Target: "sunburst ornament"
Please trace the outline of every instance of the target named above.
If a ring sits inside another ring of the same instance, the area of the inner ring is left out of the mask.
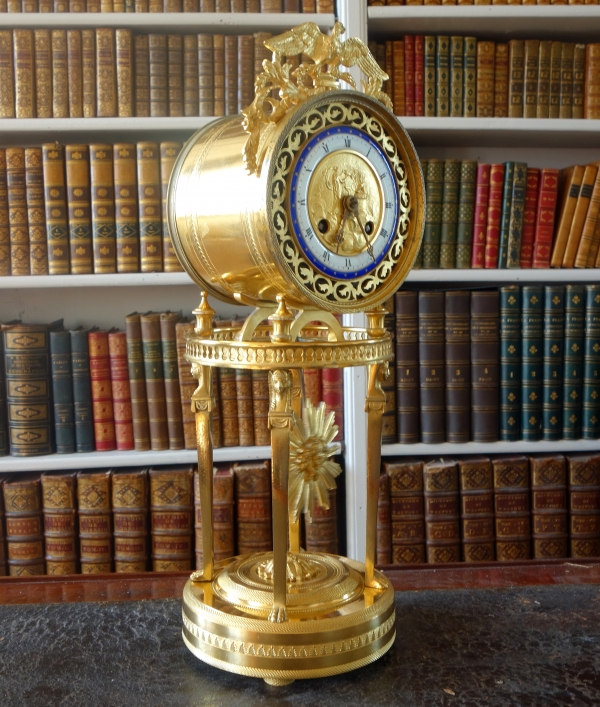
[[[335,478],[341,473],[342,468],[329,458],[337,451],[332,443],[338,431],[338,427],[334,423],[334,412],[326,412],[325,403],[321,402],[316,409],[308,399],[304,404],[302,420],[296,419],[293,431],[290,436],[289,491],[289,512],[294,522],[298,520],[300,513],[304,511],[310,523],[316,506],[326,509],[330,508],[328,491],[336,488]]]

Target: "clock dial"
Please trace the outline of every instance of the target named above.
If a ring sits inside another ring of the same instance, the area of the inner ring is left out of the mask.
[[[321,131],[308,141],[298,156],[291,180],[290,209],[291,222],[297,241],[306,258],[323,273],[339,279],[350,279],[366,275],[377,267],[387,252],[396,230],[398,214],[397,191],[393,170],[377,142],[361,130],[347,126],[337,126]]]

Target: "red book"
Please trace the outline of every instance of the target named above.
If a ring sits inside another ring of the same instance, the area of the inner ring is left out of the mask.
[[[338,433],[335,438],[336,442],[344,439],[344,402],[343,379],[343,369],[339,368],[333,368],[331,369],[323,369],[322,374],[322,394],[327,410],[335,412],[335,423],[338,427]]]
[[[415,112],[415,116],[424,116],[424,36],[418,35],[414,37],[414,90]]]
[[[531,268],[533,260],[533,250],[536,226],[537,206],[539,193],[540,169],[534,168],[528,168],[525,197],[525,205],[523,215],[523,222],[520,261],[520,268]]]
[[[490,164],[478,164],[477,173],[474,219],[471,268],[483,268],[486,242],[486,233],[488,205],[490,174]]]
[[[549,268],[553,241],[554,227],[559,177],[559,169],[541,169],[540,186],[537,207],[537,214],[533,253],[533,268]]]
[[[490,171],[490,183],[488,205],[485,256],[485,268],[497,269],[498,265],[498,260],[500,229],[502,215],[503,193],[505,166],[504,164],[492,164]]]
[[[126,332],[115,332],[108,333],[108,339],[112,396],[116,443],[117,450],[134,450],[131,396],[130,391],[127,352]]]
[[[415,116],[415,38],[411,35],[404,35],[404,46],[405,58],[404,62],[405,80],[405,116]]]
[[[318,407],[323,398],[322,395],[322,373],[321,369],[304,369],[303,372],[304,392],[306,400],[310,400],[314,407]]]
[[[97,451],[110,451],[115,449],[115,434],[110,369],[110,364],[107,331],[89,331],[88,336],[91,386],[93,410],[95,445]]]

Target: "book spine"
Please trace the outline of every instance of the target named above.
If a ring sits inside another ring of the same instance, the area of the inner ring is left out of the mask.
[[[150,470],[150,499],[153,572],[164,572],[191,569],[193,553],[193,469],[173,469],[166,471]]]
[[[377,519],[376,565],[386,565],[392,563],[391,516],[390,485],[390,479],[388,473],[382,473],[379,478],[378,508]]]
[[[43,160],[41,148],[25,148],[24,152],[25,160],[25,176],[30,255],[30,275],[48,275],[48,255],[43,176]]]
[[[303,369],[304,398],[311,401],[313,406],[317,408],[322,399],[322,373],[321,369]]]
[[[488,458],[481,457],[474,457],[459,462],[460,504],[462,548],[462,558],[464,562],[472,562],[493,561],[495,556],[494,510],[493,495],[493,479],[492,466]]]
[[[223,36],[220,34],[216,42],[212,34],[198,34],[197,41],[197,58],[199,109],[199,116],[224,115],[224,73]],[[219,106],[217,106],[217,81],[219,85]],[[217,69],[221,72],[217,78]],[[217,62],[217,53],[219,58]]]
[[[135,109],[135,115],[138,117],[146,117],[150,116],[150,70],[149,47],[149,39],[148,35],[135,35],[134,40],[135,62],[135,87],[134,91]]]
[[[237,525],[236,530],[236,541],[237,551],[239,555],[258,552],[269,552],[272,548],[271,495],[271,488],[270,465],[268,461],[263,463],[234,465],[234,475]]]
[[[509,102],[508,117],[523,117],[524,79],[524,41],[514,39],[509,42]]]
[[[526,173],[526,184],[523,214],[523,224],[520,255],[520,268],[531,268],[533,261],[533,251],[535,235],[537,208],[539,194],[540,176],[540,170],[533,168],[527,168]]]
[[[224,37],[224,59],[225,115],[235,115],[238,111],[238,70],[238,37],[229,35]]]
[[[252,392],[253,420],[254,439],[253,444],[257,446],[266,446],[270,445],[270,431],[268,425],[269,397],[268,378],[268,371],[263,371],[254,370],[251,372]],[[320,371],[319,369],[314,369]]]
[[[238,65],[237,69],[238,85],[238,112],[240,112],[248,107],[252,102],[254,98],[254,35],[240,35],[238,38]]]
[[[199,64],[200,60],[199,51],[199,40],[197,35],[183,35],[183,100],[184,116],[199,116]]]
[[[82,63],[82,39],[80,30],[67,30],[67,57],[68,81],[69,117],[74,118],[79,118],[83,117],[83,86]]]
[[[589,454],[571,455],[567,457],[568,475],[570,557],[575,558],[596,557],[600,556],[600,455],[593,453]]]
[[[389,368],[389,374],[387,378],[381,382],[381,387],[386,399],[385,406],[382,418],[382,444],[396,444],[398,433],[396,421],[397,411],[396,390],[397,386],[396,381],[396,367],[392,364]],[[391,298],[382,304],[385,311],[384,324],[385,330],[391,334],[393,347],[395,348],[395,299]]]
[[[476,113],[477,117],[493,117],[494,113],[494,103],[495,99],[494,92],[495,62],[495,43],[490,41],[479,41],[477,44],[477,88]]]
[[[500,240],[500,233],[502,218],[503,201],[505,170],[505,164],[490,164],[489,189],[489,194],[487,216],[487,224],[485,234],[485,268],[494,269],[498,267]]]
[[[535,118],[537,114],[538,71],[540,47],[540,41],[531,39],[524,42],[524,93],[523,118]]]
[[[600,118],[600,43],[591,43],[586,45],[585,70],[584,101],[584,118],[591,119],[596,119]]]
[[[395,296],[396,324],[396,390],[398,441],[403,444],[415,443],[420,441],[420,402],[419,379],[419,332],[418,309],[418,293],[413,291],[400,291]]]
[[[150,436],[144,365],[144,358],[142,345],[141,316],[136,313],[126,316],[127,357],[132,409],[132,415],[134,442],[135,451],[145,451],[150,449]]]
[[[183,424],[181,412],[181,401],[179,385],[179,378],[176,342],[176,323],[180,317],[179,313],[168,312],[160,314],[160,330],[162,361],[163,366],[167,416],[167,424],[169,443],[169,449],[184,449]]]
[[[575,268],[585,268],[590,260],[590,265],[595,263],[600,242],[600,238],[595,237],[598,223],[598,216],[600,212],[600,169],[597,173],[590,199],[582,230],[581,237],[574,262]]]
[[[90,155],[88,145],[77,144],[65,146],[65,157],[69,230],[71,272],[75,274],[86,274],[93,272],[93,250],[91,212],[90,168]]]
[[[137,172],[136,149],[135,144],[123,143],[118,143],[113,146],[114,164],[115,225],[116,266],[118,272],[139,272],[140,251],[138,217],[137,188]]]
[[[310,518],[305,513],[305,539],[307,552],[322,552],[336,555],[339,554],[339,547],[337,529],[337,509],[336,490],[333,489],[328,492],[329,497],[328,502],[329,508],[317,506],[312,513]]]
[[[94,434],[89,355],[88,332],[82,328],[70,331],[71,341],[71,356],[74,412],[76,452],[81,453],[94,451]]]
[[[414,69],[415,83],[414,87],[415,107],[415,116],[425,116],[425,70],[424,61],[425,45],[424,36],[418,35],[414,37]]]
[[[122,451],[134,449],[131,399],[128,368],[126,333],[117,331],[108,333],[108,344],[110,367],[111,386],[115,431],[116,449]]]
[[[422,243],[423,261],[423,268],[428,269],[438,268],[440,260],[441,226],[442,226],[443,177],[444,163],[438,160],[432,159],[427,162],[426,189],[425,224]]]
[[[111,572],[113,552],[112,541],[111,482],[111,471],[103,472],[79,472],[77,479],[77,492],[79,512],[79,529],[81,574],[94,574]]]
[[[586,285],[585,328],[582,403],[582,439],[598,439],[600,435],[600,305],[600,288],[594,285]]]
[[[391,42],[391,58],[392,62],[391,81],[392,90],[391,95],[393,106],[394,115],[405,115],[405,91],[404,42],[400,40]]]
[[[6,380],[4,367],[3,337],[0,336],[0,456],[4,456],[9,453],[8,430],[6,390]],[[0,513],[3,513],[2,499],[2,495],[0,492]],[[3,561],[6,559],[5,554],[1,559]],[[0,517],[0,527],[2,521]],[[4,543],[0,542],[0,546]]]
[[[500,440],[505,441],[516,441],[521,439],[521,329],[522,324],[521,313],[521,289],[517,286],[505,286],[500,289]]]
[[[14,74],[13,61],[13,39],[11,30],[0,30],[0,85],[2,85],[3,89],[0,95],[0,118],[15,118]]]
[[[15,118],[36,118],[35,109],[34,56],[34,36],[32,30],[22,29],[14,29],[13,33],[14,65]]]
[[[137,147],[137,171],[139,220],[141,272],[162,272],[162,252],[163,248],[162,239],[161,196],[159,150],[158,144],[154,142],[138,142]]]
[[[93,144],[89,146],[90,162],[91,188],[91,239],[93,246],[93,269],[95,273],[116,273],[116,245],[115,202],[113,168],[113,146],[108,144]],[[75,181],[73,187],[79,182]]]
[[[549,118],[559,118],[560,114],[560,99],[561,77],[561,64],[562,42],[553,41],[551,45],[550,74],[550,87],[549,110]]]
[[[9,218],[11,276],[30,275],[30,256],[26,193],[25,168],[25,158],[24,149],[19,147],[6,148],[7,177]]]
[[[465,443],[469,441],[471,424],[470,417],[471,402],[470,341],[470,293],[467,289],[462,291],[450,291],[445,293],[445,364],[446,394],[446,438],[448,442]]]
[[[415,116],[415,37],[411,35],[406,35],[403,37],[404,45],[404,85],[405,107],[405,115],[410,116]]]
[[[57,453],[68,454],[75,452],[75,438],[72,370],[70,336],[69,332],[64,330],[50,332],[49,338],[51,362],[51,373],[54,420],[54,429]]]
[[[513,186],[515,162],[506,162],[505,167],[502,208],[502,216],[500,224],[498,259],[498,263],[497,267],[503,269],[507,267],[508,257],[508,242],[510,231],[510,227],[511,205]]]
[[[8,576],[7,552],[6,543],[4,508],[3,493],[0,491],[0,577]]]
[[[38,118],[51,118],[53,114],[52,109],[52,61],[51,38],[50,30],[42,29],[35,29],[34,34],[35,96],[35,113]],[[2,40],[0,36],[0,45]]]
[[[552,41],[540,41],[539,46],[538,77],[536,105],[536,113],[535,117],[543,119],[549,117],[550,99],[551,63]]]
[[[569,119],[573,117],[573,66],[575,43],[563,42],[561,50],[560,77],[560,107],[558,117],[562,119]]]
[[[220,368],[218,376],[219,382],[219,393],[221,405],[222,439],[224,447],[239,446],[240,442],[236,384],[235,369]]]
[[[579,246],[594,187],[598,173],[598,168],[595,164],[586,165],[578,197],[570,227],[562,263],[562,267],[568,268],[572,268],[575,262],[576,256]]]
[[[486,234],[488,214],[488,209],[490,185],[490,165],[479,163],[477,167],[473,236],[471,267],[475,269],[483,268],[486,246]]]
[[[477,39],[473,37],[464,37],[463,64],[463,75],[464,79],[463,96],[463,111],[462,115],[465,117],[476,117],[477,104],[476,100],[477,94]]]
[[[47,231],[48,239],[48,258],[50,275],[63,275],[69,273],[69,249],[65,175],[64,147],[57,144],[46,144],[42,146],[43,156],[43,173]]]
[[[190,322],[178,322],[175,326],[176,335],[177,357],[180,395],[182,410],[182,418],[184,441],[184,445],[186,449],[196,449],[195,415],[191,408],[191,397],[197,386],[197,382],[191,373],[191,367],[185,359],[185,355],[186,337],[193,333],[194,324]],[[217,446],[213,434],[213,447]],[[213,388],[213,398],[215,394],[215,390]],[[213,408],[213,416],[215,412]]]
[[[219,370],[214,366],[211,371],[212,377],[213,396],[215,403],[211,416],[211,431],[213,442],[213,448],[224,446],[223,439],[223,423],[222,419],[220,395],[219,376]],[[194,448],[196,448],[196,444],[194,441]],[[269,441],[270,439],[270,432],[269,434]]]
[[[425,523],[423,489],[423,463],[419,461],[404,461],[393,463],[384,463],[384,470],[389,477],[392,544],[392,563],[397,564],[414,564],[426,562],[425,543]]]
[[[6,154],[6,150],[0,147],[0,276],[9,276],[11,271],[10,254],[10,227],[8,197]]]
[[[108,345],[108,331],[90,331],[88,337],[90,364],[90,375],[92,395],[95,445],[96,451],[109,451],[114,450],[116,446],[110,370],[110,363]]]
[[[499,416],[499,348],[500,344],[499,329],[500,308],[498,290],[485,290],[471,292],[471,399],[472,441],[481,442],[493,442],[498,440]]]
[[[170,34],[167,38],[167,75],[168,115],[171,117],[178,117],[183,116],[183,39],[182,35],[176,34]]]
[[[544,296],[542,286],[524,286],[522,291],[522,359],[521,410],[521,424],[522,438],[529,441],[542,439],[543,376]]]
[[[232,557],[235,553],[235,531],[234,508],[233,475],[231,469],[218,469],[213,477],[213,520],[214,542],[214,560],[218,561]],[[194,473],[194,481],[196,566],[199,570],[203,565],[202,534],[202,521],[199,494],[199,481],[198,474]]]
[[[40,479],[23,479],[4,482],[3,486],[6,528],[6,534],[9,574],[14,577],[24,577],[45,574],[42,509]]]
[[[82,30],[81,34],[82,42],[82,103],[83,117],[87,118],[92,117],[96,117],[97,107],[96,84],[96,36],[94,30]]]
[[[160,313],[149,313],[140,316],[143,358],[150,436],[150,447],[153,451],[169,449],[169,438],[163,362],[160,326]]]
[[[115,30],[106,28],[96,29],[96,60],[97,82],[97,117],[114,117],[118,115],[116,76],[115,37]]]
[[[424,88],[425,100],[424,113],[426,117],[436,117],[436,36],[424,36]]]
[[[418,293],[419,309],[419,346],[421,433],[421,441],[430,444],[445,442],[446,421],[445,408],[445,368],[444,345],[444,292],[422,291]]]
[[[552,248],[559,176],[558,169],[542,169],[540,176],[540,186],[537,207],[536,225],[533,252],[533,268],[549,268]]]
[[[450,41],[449,37],[437,35],[436,40],[436,116],[441,117],[446,117],[450,115]]]
[[[471,262],[474,225],[476,180],[477,174],[477,162],[473,160],[463,160],[460,165],[460,182],[458,208],[455,268],[471,268]]]
[[[525,196],[527,180],[527,165],[524,163],[515,162],[511,199],[510,216],[507,243],[507,258],[506,267],[511,268],[519,268],[520,264],[524,210],[525,206]]]
[[[566,249],[575,211],[585,172],[585,167],[577,165],[569,169],[561,171],[561,181],[562,197],[559,217],[554,240],[554,244],[550,261],[551,267],[561,267]]]
[[[460,160],[445,160],[444,163],[440,242],[440,260],[439,264],[442,269],[454,269],[456,258],[457,224],[458,216],[458,202],[460,178]]]
[[[76,524],[76,472],[60,472],[56,474],[50,473],[44,473],[41,477],[46,575],[60,575],[75,574],[78,569],[78,554]]]
[[[214,112],[214,116],[225,116],[225,39],[224,35],[215,35],[213,37],[213,90]],[[200,87],[200,114],[205,115],[202,111],[203,99],[202,84]],[[205,102],[205,112],[209,106]],[[207,80],[205,76],[203,83]]]
[[[457,464],[452,461],[427,462],[423,468],[424,484],[424,496],[427,563],[435,563],[459,562],[461,555],[460,528],[460,519]]]
[[[162,208],[162,239],[164,272],[182,272],[183,270],[176,255],[169,232],[167,216],[167,195],[169,180],[176,159],[181,147],[181,143],[175,142],[162,142],[160,145],[160,164],[161,186]]]
[[[544,440],[560,440],[562,431],[563,378],[564,334],[565,302],[565,290],[563,286],[554,285],[544,287],[544,318],[543,333],[544,337],[543,400],[542,430]]]
[[[494,87],[494,117],[508,117],[509,78],[509,49],[508,44],[497,43],[495,47]]]
[[[464,37],[460,36],[452,36],[450,39],[450,117],[463,117],[463,97],[464,75],[463,65],[464,43]]]
[[[150,116],[155,117],[163,117],[168,116],[168,70],[167,63],[168,39],[166,35],[154,34],[149,34],[149,68],[150,90]]]
[[[326,405],[327,412],[334,412],[334,424],[339,428],[334,440],[343,442],[344,436],[344,402],[343,371],[339,368],[328,368],[322,370],[322,381],[323,401]]]
[[[112,479],[112,500],[114,532],[114,549],[115,573],[144,572],[147,568],[148,529],[147,525],[148,507],[148,482],[146,469],[137,471],[119,471],[114,473]]]
[[[133,66],[134,55],[133,42],[131,30],[125,29],[116,29],[115,34],[116,89],[117,99],[117,115],[120,117],[131,117],[135,115],[133,101],[133,87],[134,65]]]
[[[568,556],[567,492],[567,470],[566,459],[561,455],[543,455],[530,458],[531,476],[531,514],[532,536],[532,555],[533,559],[554,558],[563,558]]]
[[[521,456],[510,456],[492,459],[494,479],[494,502],[496,546],[496,561],[509,561],[529,559],[531,555],[529,470],[528,460]]]
[[[585,295],[583,286],[575,285],[567,285],[565,299],[565,322],[563,384],[563,406],[562,439],[579,439],[581,435],[582,391],[585,317]]]

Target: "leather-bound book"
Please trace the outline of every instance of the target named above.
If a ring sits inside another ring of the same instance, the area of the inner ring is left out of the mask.
[[[405,115],[410,116],[415,116],[415,76],[414,72],[415,54],[415,37],[412,35],[403,35],[404,49],[404,85],[405,107]]]
[[[396,383],[396,368],[393,361],[389,367],[389,375],[381,384],[381,386],[386,398],[385,407],[382,419],[382,444],[394,444],[397,440],[397,418]],[[395,347],[395,323],[396,319],[395,310],[395,301],[393,297],[381,304],[385,310],[384,325],[384,329],[391,334],[393,347]]]
[[[80,471],[77,475],[77,488],[81,574],[95,574],[111,572],[113,552],[112,539],[111,482],[112,470],[95,470],[91,471]]]
[[[97,82],[97,117],[114,117],[118,115],[118,110],[116,78],[115,35],[115,30],[110,28],[97,28],[96,33],[96,60]]]
[[[536,107],[536,112],[535,117],[540,118],[549,118],[550,98],[551,62],[552,41],[539,41],[538,77]]]
[[[496,560],[501,561],[509,561],[529,559],[531,555],[530,506],[530,500],[529,463],[526,457],[519,455],[505,455],[492,459],[494,478],[494,502],[496,537]]]
[[[9,452],[8,432],[7,419],[6,382],[4,366],[3,337],[0,336],[0,456],[6,456]],[[1,502],[0,503],[0,512],[2,511]]]
[[[509,49],[508,44],[502,43],[496,43],[495,48],[494,87],[494,117],[508,117],[509,74]]]
[[[79,118],[83,117],[83,90],[82,59],[82,39],[80,30],[67,30],[67,56],[68,78],[69,117],[74,118]]]
[[[577,251],[574,263],[575,268],[583,268],[588,267],[588,260],[591,267],[595,262],[600,244],[600,229],[597,229],[598,217],[600,210],[600,170],[598,170],[591,194],[589,204],[585,218]]]
[[[524,41],[524,77],[523,118],[535,118],[537,114],[538,71],[540,47],[540,40],[530,39]]]
[[[240,446],[252,446],[254,443],[253,407],[252,390],[252,378],[251,371],[246,369],[234,369],[236,392],[238,422],[239,442]]]
[[[83,118],[96,117],[97,109],[96,70],[96,40],[95,29],[81,30],[82,46],[82,98]]]
[[[429,35],[424,37],[424,69],[425,73],[424,80],[425,104],[425,117],[436,117],[436,37]],[[390,72],[386,70],[389,75]]]
[[[499,294],[498,290],[483,290],[471,292],[471,409],[472,441],[481,442],[498,441],[499,415]]]
[[[196,63],[198,75],[198,86],[199,114],[201,116],[224,115],[224,106],[220,113],[216,113],[214,98],[214,83],[217,79],[216,73],[217,65],[216,60],[217,46],[219,44],[220,58],[223,59],[222,52],[223,36],[219,34],[219,39],[213,47],[213,35],[209,34],[197,34],[197,50]],[[224,79],[224,74],[219,77],[220,84]],[[220,85],[221,91],[224,86]],[[224,71],[222,64],[220,68]]]
[[[216,34],[213,37],[213,114],[216,116],[225,116],[225,39],[224,35]],[[207,103],[204,108],[202,104],[209,100],[208,93],[203,94],[202,85],[200,87],[200,116],[205,115],[209,106]],[[199,82],[201,81],[199,73]],[[203,95],[207,97],[204,100]],[[201,67],[198,68],[200,73]],[[204,84],[205,79],[201,82]]]
[[[30,474],[19,474],[18,476],[8,477],[3,484],[3,490],[6,526],[6,535],[9,575],[22,577],[45,574],[41,487],[39,476]]]
[[[452,36],[450,40],[450,117],[463,117],[463,94],[464,74],[463,67],[464,37],[460,36]]]
[[[523,222],[523,218],[525,203],[525,195],[527,180],[527,163],[515,162],[510,207],[510,216],[507,241],[507,251],[506,268],[519,268],[520,264]]]
[[[500,417],[499,424],[501,441],[516,441],[521,439],[521,345],[522,327],[521,304],[521,290],[519,286],[505,286],[500,289]]]
[[[233,467],[235,483],[236,515],[236,539],[237,553],[240,555],[258,552],[267,552],[272,550],[271,491],[271,474],[270,461],[260,462],[236,463]]]
[[[91,217],[93,252],[93,269],[95,273],[113,273],[117,272],[116,263],[116,236],[114,186],[113,161],[113,146],[109,144],[90,144],[89,149],[90,159],[91,195]],[[69,152],[69,146],[67,146],[67,156]],[[69,186],[69,193],[73,187]]]
[[[512,39],[509,43],[509,100],[508,117],[523,117],[524,79],[524,40]]]
[[[35,109],[34,54],[34,36],[32,30],[24,29],[14,29],[13,34],[14,65],[15,105],[15,118],[36,118]]]
[[[462,560],[468,562],[494,561],[495,555],[494,510],[492,465],[489,459],[485,457],[472,456],[458,462],[459,470],[461,525],[462,549]]]
[[[182,420],[184,440],[184,445],[186,449],[196,449],[195,415],[191,408],[191,397],[197,386],[197,381],[191,374],[191,365],[184,359],[185,349],[185,338],[192,333],[194,328],[194,323],[181,321],[175,324],[179,385],[182,413]],[[213,446],[215,446],[215,441],[213,436]]]
[[[225,97],[225,115],[234,115],[238,113],[238,36],[228,35],[224,37],[224,75]]]
[[[0,118],[15,118],[15,102],[13,76],[13,51],[12,30],[0,30],[0,84],[4,87],[0,98]]]
[[[192,34],[187,34],[183,36],[183,116],[199,116],[199,69],[200,55],[198,35]],[[211,57],[212,55],[212,36],[211,38]]]
[[[227,368],[220,368],[218,376],[222,429],[222,441],[224,447],[239,446],[240,442],[237,402],[236,381],[235,370]]]
[[[475,194],[475,202],[473,232],[472,250],[471,255],[471,268],[475,269],[479,269],[484,267],[486,249],[486,234],[488,218],[488,207],[490,184],[490,164],[479,163],[477,167]]]
[[[183,269],[174,250],[169,231],[167,217],[167,194],[169,179],[176,159],[181,149],[181,143],[170,141],[160,143],[160,164],[161,186],[162,208],[162,226],[163,270],[166,272],[182,272]]]
[[[551,267],[561,267],[563,260],[573,219],[585,172],[585,167],[576,165],[560,171],[561,202],[558,214],[558,223],[554,238],[554,245],[550,262]]]
[[[525,194],[523,216],[523,223],[520,256],[520,268],[531,268],[533,261],[533,251],[535,236],[536,221],[539,192],[540,170],[536,168],[527,168]]]
[[[338,431],[334,439],[336,441],[343,441],[344,437],[344,395],[343,372],[342,368],[328,368],[322,370],[322,381],[323,401],[326,405],[327,412],[334,412],[335,417],[334,421],[338,428]]]
[[[329,491],[329,507],[328,509],[317,506],[313,511],[311,520],[305,515],[305,534],[306,552],[330,553],[335,555],[339,554],[339,548],[337,528],[337,499],[336,488]]]
[[[497,267],[503,269],[507,267],[508,257],[508,243],[510,231],[511,206],[515,166],[515,162],[505,162],[504,180],[502,200],[502,215],[500,221],[500,225],[498,247],[498,258]]]
[[[64,158],[64,147],[57,144],[44,144],[42,148],[43,156],[43,171],[46,219],[48,242],[48,259],[50,275],[63,275],[69,273],[69,238],[66,197],[65,165]]]
[[[10,251],[11,275],[30,275],[30,255],[25,176],[25,160],[24,149],[19,147],[8,147],[6,151],[8,198],[10,233]]]
[[[116,246],[116,266],[118,272],[138,272],[140,247],[139,238],[137,193],[137,172],[136,149],[135,144],[125,143],[116,143],[113,150]]]
[[[439,267],[440,259],[440,249],[442,218],[443,170],[444,163],[436,159],[430,159],[427,164],[426,187],[425,223],[421,249],[423,253],[422,268],[427,269],[434,269]]]
[[[303,377],[304,393],[304,397],[308,400],[310,400],[314,407],[318,406],[322,399],[322,373],[321,369],[303,369],[302,373]]]
[[[596,453],[584,453],[567,455],[569,496],[569,555],[573,558],[600,557],[600,455]]]
[[[146,117],[150,116],[150,75],[149,52],[149,35],[142,34],[134,36],[135,68],[134,99],[135,103],[135,115],[138,117]]]
[[[95,444],[96,451],[110,451],[115,449],[116,445],[113,408],[108,341],[108,331],[91,330],[88,334],[90,365],[90,374],[92,394]]]
[[[35,77],[35,88],[36,116],[39,118],[51,118],[53,114],[52,111],[52,61],[51,38],[50,30],[46,29],[36,29],[34,32],[34,55]]]
[[[533,268],[548,268],[550,264],[554,227],[559,177],[559,171],[555,169],[542,169],[540,176],[540,185],[537,209],[537,214],[533,253]]]
[[[420,441],[419,339],[418,300],[418,292],[403,290],[395,294],[396,324],[396,388],[398,441],[403,444],[416,443]]]
[[[418,292],[419,322],[420,402],[421,420],[421,441],[431,444],[444,442],[446,437],[445,404],[445,369],[444,334],[444,313],[445,301],[444,292],[434,291],[422,291]]]
[[[0,147],[0,276],[9,276],[11,271],[10,256],[10,229],[8,199],[8,194],[6,164],[6,150]]]
[[[160,333],[166,402],[169,449],[184,449],[183,425],[182,416],[176,341],[176,323],[181,317],[180,313],[170,312],[160,313]]]
[[[571,268],[574,266],[576,256],[580,243],[586,218],[590,210],[590,204],[596,181],[600,181],[598,177],[599,172],[598,167],[598,163],[585,165],[585,167],[580,190],[578,196],[569,230],[564,256],[563,255],[562,267]],[[597,205],[595,201],[593,208],[597,213]]]
[[[563,377],[565,299],[565,287],[560,285],[549,285],[544,288],[544,313],[543,334],[544,338],[543,389],[542,434],[544,440],[555,441],[561,439],[562,433]]]
[[[333,0],[316,0],[316,12],[320,14],[330,14],[334,12],[334,5]]]
[[[590,43],[586,45],[585,70],[584,107],[584,118],[591,119],[596,119],[600,118],[600,43]]]
[[[283,0],[261,0],[261,13],[283,13]]]
[[[143,468],[126,468],[113,471],[112,480],[112,498],[115,573],[143,572],[147,570],[148,558],[148,477],[147,470]]]
[[[132,417],[134,441],[134,450],[139,451],[145,451],[150,449],[150,438],[148,408],[146,390],[143,348],[142,344],[141,315],[136,312],[127,316],[125,320],[126,324],[127,356],[132,409]]]
[[[471,384],[470,359],[470,291],[466,290],[445,292],[445,368],[446,438],[447,442],[462,443],[468,442],[470,438]]]
[[[416,35],[414,38],[414,85],[415,107],[415,116],[424,116],[424,107],[425,103],[424,88],[424,35]]]
[[[413,264],[413,269],[423,269],[423,242],[421,242],[418,252]],[[424,180],[426,180],[428,168],[428,160],[420,159],[419,161],[420,163]]]
[[[563,404],[562,439],[579,439],[581,435],[583,365],[583,358],[585,338],[585,296],[584,287],[579,285],[567,285],[565,299],[565,323],[563,379]]]
[[[575,44],[568,42],[563,42],[561,50],[560,87],[560,107],[558,117],[562,119],[569,119],[573,117],[573,64]]]
[[[223,446],[223,425],[221,413],[220,391],[219,380],[219,373],[218,368],[214,367],[211,369],[212,379],[213,399],[216,401],[211,415],[211,429],[213,444],[214,448]],[[190,364],[186,361],[188,368]]]
[[[50,332],[49,338],[51,361],[51,370],[54,429],[56,444],[56,452],[64,454],[74,453],[76,448],[75,437],[71,352],[70,332],[61,328],[60,330]]]
[[[390,478],[388,473],[381,473],[379,481],[378,508],[377,521],[376,565],[387,565],[392,563],[392,538],[390,483]]]
[[[559,118],[560,114],[560,97],[561,75],[561,64],[562,42],[553,41],[551,45],[550,83],[549,118]]]
[[[49,454],[54,451],[52,416],[49,338],[49,332],[62,327],[62,320],[50,325],[36,325],[16,324],[3,329],[5,369],[7,396],[8,426],[10,454],[14,456],[32,456]]]
[[[168,115],[171,117],[178,117],[183,116],[183,36],[179,34],[169,34],[167,38],[167,75],[168,97]]]
[[[568,557],[567,484],[567,465],[565,456],[547,454],[530,457],[531,485],[532,558],[536,559]]]
[[[158,143],[153,142],[138,142],[137,147],[137,169],[140,246],[141,272],[161,272],[163,265],[162,253],[163,249],[161,209],[161,195],[159,149]]]
[[[193,481],[194,467],[170,467],[149,470],[150,486],[151,542],[153,571],[160,572],[182,571],[191,569],[194,549],[193,520],[194,504]]]
[[[390,59],[391,71],[387,73],[390,75],[390,95],[393,105],[393,111],[395,115],[405,115],[405,83],[404,79],[405,71],[404,62],[405,56],[403,40],[394,40],[389,43],[390,49]],[[433,73],[435,82],[435,64],[434,66]],[[435,92],[434,94],[434,105],[435,103]],[[435,37],[434,42],[435,47]]]
[[[460,160],[449,159],[444,161],[440,242],[440,256],[439,267],[443,269],[453,269],[455,266],[458,211],[458,202],[460,178]]]
[[[425,562],[425,537],[423,491],[423,461],[408,458],[393,462],[384,462],[383,467],[384,473],[389,476],[392,555],[392,564],[412,564]]]
[[[90,176],[90,158],[88,144],[65,145],[65,157],[70,250],[71,274],[88,274],[93,272],[93,253]]]
[[[77,520],[76,485],[77,472],[72,472],[59,470],[44,472],[41,476],[42,498],[45,550],[46,575],[59,575],[74,574],[78,571]]]
[[[234,478],[231,468],[215,468],[213,478],[213,522],[214,556],[215,562],[235,556],[234,488]],[[195,546],[196,568],[201,569],[203,565],[202,524],[202,518],[200,504],[199,479],[198,472],[194,472]]]
[[[25,175],[27,210],[29,237],[30,271],[31,275],[48,275],[48,257],[43,176],[43,160],[41,148],[34,148],[25,148],[24,152],[25,158]]]
[[[268,425],[269,397],[268,376],[268,372],[265,371],[251,370],[252,395],[253,415],[254,446],[266,446],[270,445],[270,431]]]
[[[471,263],[475,208],[475,195],[477,171],[477,160],[463,160],[460,164],[460,181],[458,207],[455,268],[471,268]]]
[[[476,117],[477,73],[477,39],[473,37],[464,37],[463,62],[463,74],[464,78],[463,95],[463,117]]]
[[[493,117],[495,100],[494,91],[495,63],[495,43],[491,41],[478,41],[477,46],[477,84],[476,113],[477,117]]]
[[[79,453],[95,451],[94,436],[93,409],[91,389],[88,330],[80,327],[70,331],[71,345],[71,359],[76,450]]]
[[[112,331],[108,335],[108,342],[111,385],[115,432],[116,449],[122,451],[134,449],[131,396],[129,380],[126,332]]]
[[[485,229],[485,269],[496,269],[498,264],[500,241],[500,233],[502,217],[504,184],[505,168],[505,164],[491,164],[489,174],[489,195],[487,206],[487,221]]]
[[[450,37],[437,35],[436,38],[436,116],[441,117],[445,117],[450,115]]]
[[[427,561],[429,564],[436,563],[459,562],[461,557],[459,496],[458,475],[458,464],[452,460],[441,460],[424,463],[423,469],[424,501]]]
[[[238,35],[238,67],[237,71],[238,83],[238,112],[240,112],[248,107],[252,102],[254,98],[254,35]]]
[[[149,312],[140,316],[142,347],[150,436],[150,447],[153,451],[169,449],[169,436],[167,418],[167,411],[161,338],[160,321],[160,313]]]
[[[168,40],[167,35],[155,34],[149,34],[149,66],[150,88],[150,115],[154,117],[163,117],[168,116],[168,91],[167,44]]]
[[[134,53],[132,34],[131,30],[127,29],[116,29],[115,36],[116,85],[117,95],[117,115],[120,117],[130,117],[135,115],[133,101]]]
[[[0,481],[0,577],[8,576],[7,551],[6,542],[5,521],[4,502],[2,490],[2,484]]]
[[[523,286],[522,291],[522,343],[521,424],[522,440],[535,441],[542,439],[543,380],[544,322],[544,292],[542,286]]]
[[[600,288],[595,285],[586,285],[585,333],[584,346],[583,380],[582,399],[582,417],[581,436],[585,439],[598,439],[600,435],[600,305]]]

